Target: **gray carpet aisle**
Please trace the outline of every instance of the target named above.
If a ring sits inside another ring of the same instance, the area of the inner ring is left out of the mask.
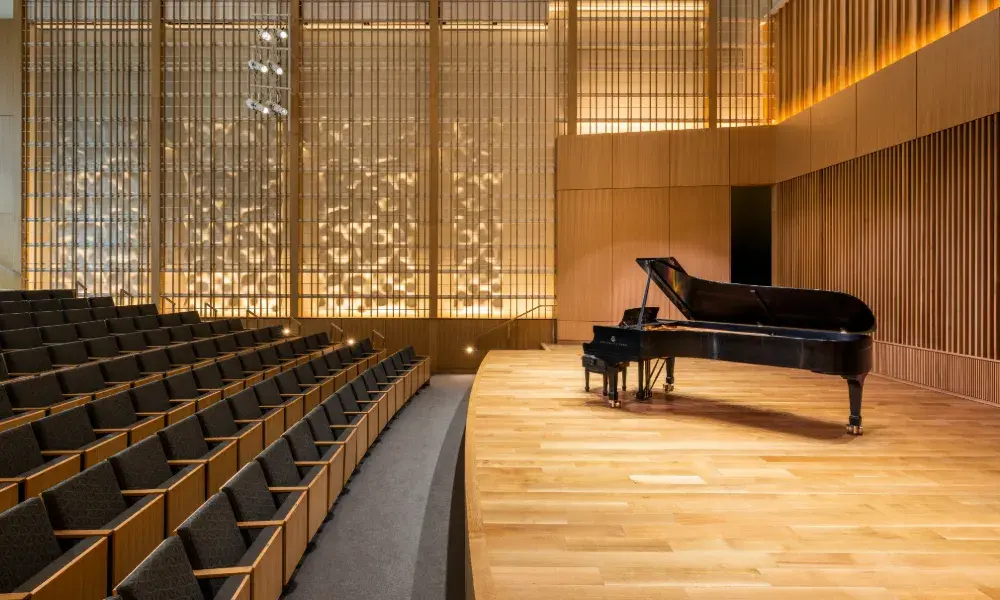
[[[347,598],[354,600],[443,600],[445,596],[448,531],[454,471],[464,428],[468,394],[473,380],[473,376],[434,376],[431,385],[416,396],[384,433],[350,483],[350,492],[338,500],[333,517],[315,539],[315,547],[305,558],[294,578],[294,588],[284,597],[290,600],[313,600],[331,598]]]

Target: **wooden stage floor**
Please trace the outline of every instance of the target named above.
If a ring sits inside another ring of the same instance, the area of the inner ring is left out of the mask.
[[[847,436],[848,396],[844,380],[795,371],[695,360],[678,359],[676,389],[668,402],[661,394],[650,404],[626,403],[622,410],[608,409],[598,393],[585,394],[578,352],[493,351],[481,366],[471,397],[466,437],[466,478],[470,560],[477,600],[704,599],[1000,599],[1000,409],[872,376],[865,385],[864,437]]]

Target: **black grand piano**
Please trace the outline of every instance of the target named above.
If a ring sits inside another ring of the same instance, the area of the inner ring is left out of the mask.
[[[594,326],[594,340],[584,345],[583,364],[588,373],[595,372],[605,375],[605,388],[610,406],[621,406],[618,394],[618,378],[633,361],[638,367],[637,400],[649,399],[660,375],[665,374],[664,390],[673,391],[675,357],[689,357],[802,369],[842,377],[848,382],[850,413],[847,431],[856,435],[862,434],[861,404],[864,379],[872,367],[873,347],[871,336],[876,324],[874,315],[862,301],[848,294],[828,291],[734,284],[704,280],[689,275],[674,258],[641,258],[636,261],[648,274],[641,308],[628,310],[619,327]],[[664,320],[656,318],[657,308],[646,306],[651,282],[656,284],[688,320]]]

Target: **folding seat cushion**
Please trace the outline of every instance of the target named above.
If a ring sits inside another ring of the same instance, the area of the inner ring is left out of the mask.
[[[191,370],[164,378],[163,381],[172,400],[186,400],[195,402],[199,411],[219,402],[222,398],[222,390],[200,389]]]
[[[117,309],[113,306],[98,306],[91,308],[91,313],[94,319],[107,320],[117,318]]]
[[[24,349],[30,349],[42,347],[44,343],[38,328],[32,327],[30,328],[0,331],[0,347],[5,351]]]
[[[182,326],[183,321],[180,313],[164,313],[158,315],[156,317],[160,327],[173,327]]]
[[[156,432],[171,466],[182,466],[196,464],[204,465],[206,492],[212,494],[218,491],[223,483],[229,479],[237,470],[237,447],[233,441],[210,442],[206,440],[198,418],[194,415]]]
[[[164,376],[168,376],[190,370],[190,365],[178,365],[173,363],[164,349],[160,348],[144,351],[135,356],[144,375],[160,374]]]
[[[201,464],[171,466],[157,436],[153,435],[112,456],[108,459],[129,505],[136,499],[151,494],[163,496],[165,505],[165,532],[171,533],[206,500],[205,466]]]
[[[258,403],[262,410],[267,410],[275,408],[284,408],[284,430],[302,418],[304,411],[303,398],[299,395],[284,397],[280,391],[274,377],[262,381],[252,387],[256,395]]]
[[[211,326],[207,323],[190,323],[192,324],[184,324],[189,327],[192,334],[195,339],[201,339],[201,340],[213,338],[216,334],[212,331]]]
[[[102,320],[94,320],[82,322],[76,324],[77,333],[81,339],[89,339],[107,337],[112,335],[106,321]]]
[[[245,389],[228,398],[227,402],[237,425],[260,423],[263,429],[263,443],[265,447],[278,439],[284,431],[284,408],[262,409],[257,401],[256,395],[253,389]]]
[[[106,323],[110,333],[114,335],[128,333],[134,333],[138,330],[135,324],[135,319],[131,317],[117,317],[106,320]]]
[[[324,386],[323,400],[333,393],[347,382],[346,371],[340,367],[336,369],[330,366],[325,355],[321,355],[313,358],[308,363],[312,369],[315,377],[322,382],[331,382],[332,386],[331,391],[327,392]]]
[[[420,387],[418,377],[414,369],[407,366],[403,361],[401,355],[398,352],[386,358],[395,370],[397,376],[401,376],[401,381],[403,382],[405,391],[408,397],[412,397]]]
[[[240,574],[249,576],[254,599],[276,599],[281,595],[283,578],[283,545],[281,541],[281,530],[277,527],[240,527],[229,501],[224,494],[219,493],[212,496],[182,524],[176,530],[182,541],[187,555],[195,569],[207,574],[226,575]],[[207,591],[210,597],[217,597],[225,584],[221,579],[209,579]],[[256,539],[251,541],[244,531],[252,529],[257,530]]]
[[[253,460],[263,448],[263,426],[259,423],[253,423],[237,424],[229,404],[225,402],[220,402],[196,413],[207,441],[213,443],[232,441],[237,444],[237,462],[240,467]]]
[[[229,334],[231,331],[227,320],[216,320],[210,321],[208,323],[214,333],[219,334]]]
[[[239,347],[245,349],[253,349],[261,345],[257,343],[250,331],[240,331],[232,334],[234,337]]]
[[[67,455],[59,453],[43,453],[30,424],[0,432],[0,483],[17,485],[18,501],[37,496],[44,490],[80,472],[80,458],[76,455]]]
[[[388,359],[378,362],[370,369],[381,389],[394,389],[396,393],[396,401],[395,411],[398,412],[405,404],[409,399],[406,392],[406,388],[401,376],[395,375],[395,370],[391,368]]]
[[[0,302],[16,301],[23,300],[24,298],[21,291],[17,290],[0,290]]]
[[[165,349],[172,364],[179,366],[183,365],[187,365],[193,368],[197,368],[213,362],[212,360],[199,359],[195,352],[191,343],[181,343],[169,347]]]
[[[138,305],[126,305],[117,307],[117,313],[119,318],[132,318],[137,317],[143,315]]]
[[[211,339],[205,340],[209,342],[214,343],[218,352],[223,355],[234,355],[241,350],[234,335],[228,334],[218,335],[212,334]],[[199,326],[206,325],[208,324],[199,324]]]
[[[167,327],[163,329],[169,334],[171,343],[191,342],[194,340],[194,336],[190,326],[186,325],[181,325],[173,327]]]
[[[106,307],[113,307],[115,306],[113,298],[109,296],[98,296],[96,297],[90,297],[89,300],[91,308]]]
[[[256,460],[261,466],[269,487],[278,494],[278,503],[284,503],[288,494],[296,492],[305,492],[307,498],[309,517],[309,537],[313,538],[321,526],[329,511],[330,504],[328,496],[329,482],[329,472],[326,464],[319,461],[307,464],[296,463],[287,440],[282,437],[259,454]]]
[[[128,444],[128,436],[122,432],[112,432],[96,433],[91,424],[86,406],[81,406],[32,422],[31,426],[38,444],[45,456],[75,456],[81,463],[81,468],[91,467],[115,453],[124,449]]]
[[[231,357],[221,359],[216,363],[219,367],[221,373],[224,380],[228,379],[232,381],[244,380],[244,388],[257,383],[262,379],[262,374],[249,372],[245,370],[238,356],[229,356]]]
[[[147,557],[117,586],[115,599],[120,600],[247,600],[251,597],[249,576],[245,575],[218,578],[220,582],[219,590],[213,593],[210,584],[203,587],[186,554],[182,541],[175,536],[166,539]],[[215,578],[202,576],[202,581]]]
[[[388,420],[388,398],[387,394],[376,389],[369,389],[362,372],[362,374],[351,381],[349,385],[353,390],[357,402],[363,409],[368,405],[375,404],[377,407],[379,422],[379,431],[383,430]]]
[[[329,420],[324,406],[319,406],[306,414],[302,422],[308,425],[313,438],[318,446],[328,446],[332,448],[336,444],[342,445],[344,452],[344,469],[343,484],[346,484],[359,462],[361,457],[358,446],[359,437],[354,427],[343,425],[332,425]],[[362,455],[365,449],[361,448]]]
[[[97,533],[107,540],[110,573],[112,586],[116,585],[137,566],[139,562],[163,540],[164,499],[157,495],[147,495],[129,505],[118,484],[112,467],[107,461],[103,461],[42,492],[41,497],[54,528],[63,531],[66,538],[84,538]]]
[[[45,411],[33,408],[14,408],[6,394],[6,388],[0,386],[0,432],[9,429],[34,421],[45,416]]]
[[[162,380],[156,380],[149,383],[136,387],[128,392],[137,415],[143,418],[160,415],[164,416],[168,425],[174,424],[185,418],[194,415],[196,408],[194,401],[184,400],[172,400]]]
[[[405,366],[410,367],[418,374],[418,382],[422,385],[428,382],[431,376],[431,361],[429,356],[423,356],[417,355],[413,346],[406,346],[399,354]]]
[[[31,313],[10,313],[6,314],[0,314],[0,330],[11,330],[29,328],[34,327],[34,322]]]
[[[133,445],[153,435],[159,430],[166,426],[166,415],[158,414],[142,417],[137,416],[129,392],[122,392],[117,394],[91,402],[85,405],[87,414],[96,434],[101,435],[115,433],[121,433],[127,436],[127,445]]]
[[[106,381],[100,368],[95,362],[68,369],[61,370],[56,373],[61,388],[64,394],[81,395],[90,395],[95,399],[104,397],[130,389],[128,384],[113,384]]]
[[[150,349],[150,345],[147,343],[146,338],[143,332],[133,332],[135,333],[122,334],[112,337],[122,352],[143,352]]]
[[[61,325],[48,326],[39,328],[39,332],[41,339],[44,344],[59,344],[79,341],[80,337],[74,324],[63,324]]]
[[[308,503],[306,495],[302,492],[294,492],[286,495],[284,501],[279,504],[275,493],[269,488],[263,469],[257,461],[251,461],[223,486],[222,492],[227,498],[239,523],[265,523],[279,527],[282,531],[284,584],[288,584],[308,545]],[[249,529],[247,533],[251,539],[256,539],[260,530]]]
[[[243,331],[245,328],[242,320],[237,318],[229,319],[226,321],[231,332]]]
[[[146,303],[148,304],[144,304],[138,305],[140,315],[149,315],[156,316],[159,312],[157,306],[154,304]]]
[[[137,387],[162,378],[158,375],[143,375],[141,371],[135,356],[129,355],[102,361],[98,363],[106,382],[117,384],[124,384],[130,387]]]
[[[349,472],[345,469],[346,453],[343,444],[336,441],[319,441],[313,437],[309,423],[304,420],[297,423],[284,433],[283,437],[288,443],[294,459],[300,465],[310,465],[325,464],[328,470],[328,489],[327,493],[328,511],[332,509],[343,488],[346,473]]]
[[[90,536],[79,540],[67,549],[57,538],[42,501],[37,498],[32,498],[0,514],[0,564],[5,565],[0,571],[0,595],[10,594],[9,598],[25,598],[50,599],[65,598],[66,590],[72,590],[75,598],[88,600],[103,598],[109,588],[107,568],[107,542],[103,536]]]
[[[116,358],[123,354],[116,336],[110,336],[110,337],[89,339],[83,341],[87,354],[91,359],[98,360],[102,360]]]
[[[365,415],[370,443],[374,443],[378,436],[381,430],[379,422],[379,413],[377,404],[367,403],[363,404],[358,401],[352,384],[348,383],[334,394],[341,406],[345,415],[349,418],[359,415]]]
[[[90,306],[89,302],[87,298],[63,298],[59,302],[61,310],[74,310],[85,309],[89,310]]]
[[[21,410],[38,409],[45,410],[47,414],[64,411],[83,404],[90,400],[90,396],[65,393],[60,386],[59,381],[55,373],[47,373],[36,377],[10,380],[3,384],[6,395],[15,410]]]
[[[85,342],[80,341],[48,346],[50,360],[55,368],[62,368],[86,364],[91,361]]]
[[[197,311],[184,311],[186,312],[179,313],[181,317],[181,323],[191,325],[194,324],[201,323],[200,316]]]
[[[220,355],[214,340],[208,339],[203,339],[190,342],[192,350],[196,357],[201,360],[212,361],[218,360]]]
[[[319,404],[322,399],[320,396],[321,392],[321,386],[313,380],[313,384],[301,383],[294,370],[280,373],[275,379],[282,396],[288,398],[299,396],[303,397],[303,411],[307,412]]]
[[[245,387],[243,378],[225,378],[219,364],[217,363],[212,363],[191,371],[200,390],[211,390],[221,392],[223,398],[227,398],[240,391]]]

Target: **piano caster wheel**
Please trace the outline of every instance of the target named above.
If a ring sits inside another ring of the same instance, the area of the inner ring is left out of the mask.
[[[862,431],[862,427],[857,425],[847,425],[847,431],[849,434],[858,436],[863,435]]]
[[[609,399],[607,402],[609,408],[620,408],[621,406],[621,401],[619,400],[615,400]]]
[[[664,390],[667,394],[674,391],[674,384],[665,384],[664,386]]]

